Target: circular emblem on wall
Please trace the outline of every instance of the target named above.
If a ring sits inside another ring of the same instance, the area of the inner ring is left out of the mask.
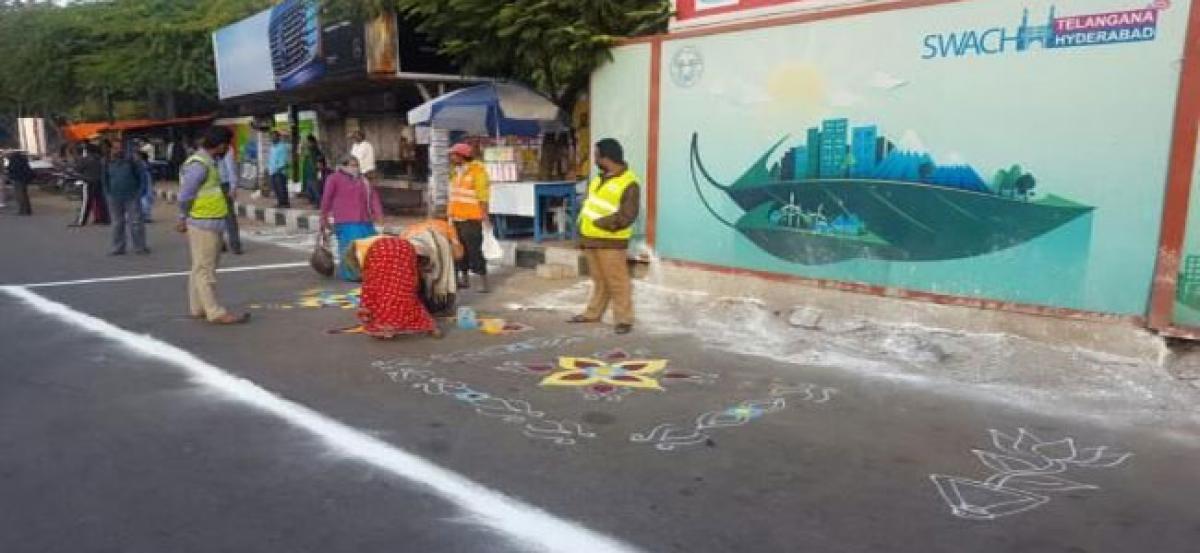
[[[700,80],[704,70],[704,63],[701,54],[695,47],[687,46],[676,52],[672,59],[671,66],[671,76],[676,85],[686,88],[693,86]]]

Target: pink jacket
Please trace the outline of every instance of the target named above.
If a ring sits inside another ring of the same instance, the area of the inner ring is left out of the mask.
[[[336,171],[327,178],[322,194],[321,207],[321,216],[323,221],[332,216],[335,223],[362,223],[382,219],[383,211],[379,195],[367,181],[361,177],[356,179],[341,171]]]

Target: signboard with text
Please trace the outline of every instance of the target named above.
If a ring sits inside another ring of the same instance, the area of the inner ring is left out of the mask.
[[[810,11],[843,6],[886,2],[894,0],[674,0],[676,15],[671,24],[672,30],[729,23],[805,11]]]

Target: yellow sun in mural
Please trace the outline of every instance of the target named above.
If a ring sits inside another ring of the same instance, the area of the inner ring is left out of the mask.
[[[562,370],[545,377],[539,384],[543,386],[564,386],[577,387],[603,385],[631,388],[662,390],[655,375],[665,369],[668,363],[666,360],[639,360],[616,362],[611,363],[589,358],[564,357],[559,359],[559,365]]]

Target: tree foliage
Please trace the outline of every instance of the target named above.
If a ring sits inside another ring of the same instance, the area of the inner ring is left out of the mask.
[[[180,98],[200,98],[213,103],[216,85],[210,34],[216,29],[273,5],[274,0],[79,0],[71,2],[0,0],[0,125],[18,115],[33,114],[56,119],[129,116],[148,105],[172,106]],[[514,79],[531,84],[568,110],[586,87],[591,72],[609,58],[609,50],[620,38],[664,31],[671,12],[668,0],[326,0],[326,9],[368,15],[394,9],[433,41],[467,73]],[[163,115],[175,115],[170,106]]]
[[[32,113],[52,117],[91,114],[98,108],[108,115],[114,115],[114,106],[124,101],[155,101],[172,105],[177,96],[215,97],[215,74],[210,36],[214,29],[273,5],[272,0],[106,0],[71,4],[0,2],[0,7],[0,93],[0,114]]]
[[[417,30],[427,35],[438,44],[442,53],[452,57],[467,73],[512,78],[532,85],[567,109],[586,88],[592,71],[610,58],[610,48],[621,38],[664,31],[671,14],[670,1],[661,0],[333,0],[327,4],[334,9],[363,11],[371,13],[394,8],[418,24]]]

